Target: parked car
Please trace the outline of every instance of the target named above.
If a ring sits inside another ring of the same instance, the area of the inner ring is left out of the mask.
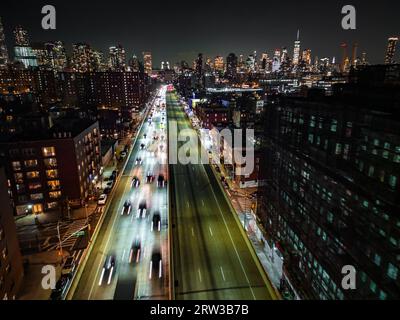
[[[107,196],[106,194],[102,194],[99,198],[98,201],[98,205],[105,205],[107,200]]]

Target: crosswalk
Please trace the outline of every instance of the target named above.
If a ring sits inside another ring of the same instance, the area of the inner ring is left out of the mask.
[[[69,226],[69,227],[63,236],[61,240],[62,244],[62,248],[68,250],[68,249],[72,249],[76,242],[78,237],[77,233],[85,228],[87,224],[87,220],[85,219],[79,219],[81,220],[76,220],[72,222]],[[56,244],[48,249],[48,251],[58,249],[59,245],[60,244]]]

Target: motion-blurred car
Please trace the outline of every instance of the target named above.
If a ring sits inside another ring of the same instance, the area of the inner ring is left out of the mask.
[[[121,215],[130,215],[131,209],[131,202],[128,200],[126,200],[123,206],[123,209]]]
[[[136,158],[135,164],[137,165],[141,165],[142,163],[142,158],[138,157],[139,158]]]
[[[162,278],[162,258],[161,253],[157,250],[155,251],[153,251],[150,263],[150,266],[149,279],[156,278]]]
[[[137,214],[137,218],[145,218],[147,213],[147,206],[146,201],[141,201],[138,207]]]
[[[161,217],[159,212],[155,212],[153,215],[152,221],[151,224],[151,231],[156,231],[160,232],[161,230]]]
[[[107,200],[107,196],[106,194],[102,194],[102,196],[101,194],[98,200],[98,205],[105,205]]]
[[[140,146],[140,149],[143,150],[145,149],[145,144],[142,143]]]
[[[147,177],[146,182],[148,183],[152,183],[154,181],[154,177],[151,171],[150,170],[147,174],[146,179]]]
[[[135,177],[132,178],[131,187],[134,188],[138,188],[140,186],[140,182],[139,178],[135,176]]]
[[[141,259],[141,244],[139,239],[136,239],[134,243],[133,243],[131,247],[129,259],[129,263],[139,263]]]
[[[107,285],[110,285],[112,280],[113,275],[115,270],[115,265],[116,261],[115,256],[111,255],[107,257],[104,263],[102,271],[99,282],[99,286],[101,286],[103,282],[103,278],[105,280]]]
[[[164,175],[160,174],[158,177],[157,182],[157,187],[161,188],[165,187],[165,180]]]

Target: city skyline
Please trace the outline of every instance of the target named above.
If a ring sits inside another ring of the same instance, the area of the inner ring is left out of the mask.
[[[60,40],[65,42],[67,51],[71,52],[73,43],[85,42],[106,54],[110,47],[120,44],[125,48],[128,58],[146,51],[152,52],[154,66],[160,66],[162,61],[169,61],[171,65],[184,59],[190,64],[201,51],[205,57],[226,56],[232,52],[246,55],[256,51],[260,56],[264,52],[271,54],[277,48],[287,47],[292,56],[297,30],[300,30],[300,39],[302,48],[311,48],[313,56],[334,58],[340,60],[342,52],[340,46],[344,41],[350,46],[357,41],[359,45],[359,54],[366,52],[368,61],[374,64],[384,63],[387,38],[398,36],[395,14],[397,3],[391,4],[393,10],[383,12],[384,5],[371,10],[371,5],[357,1],[353,2],[357,12],[357,30],[345,31],[341,27],[343,1],[321,5],[313,1],[299,5],[292,3],[284,6],[274,3],[256,3],[253,8],[260,8],[249,13],[234,5],[230,6],[219,3],[213,4],[213,12],[220,12],[224,15],[214,15],[206,11],[201,15],[193,15],[189,6],[180,9],[178,13],[170,8],[155,4],[137,4],[131,9],[131,4],[127,3],[119,6],[121,12],[108,8],[103,4],[80,3],[73,6],[60,3],[54,0],[52,4],[57,8],[57,29],[53,31],[46,31],[40,28],[42,2],[33,3],[23,1],[25,10],[17,11],[12,4],[2,11],[2,21],[4,26],[9,54],[14,43],[12,32],[17,25],[21,25],[28,30],[32,42],[51,41]],[[151,23],[145,21],[141,14],[135,17],[135,12],[145,10],[151,12]],[[285,9],[285,20],[281,19],[278,13]],[[246,26],[239,27],[240,19],[246,19]],[[199,18],[207,20],[207,24],[200,23]],[[134,19],[127,17],[133,11]],[[72,25],[67,22],[72,19],[76,22]],[[314,32],[317,23],[318,33]],[[373,25],[368,21],[376,21]],[[11,13],[19,12],[18,16]],[[203,2],[203,7],[209,7]],[[85,23],[91,21],[90,26]]]

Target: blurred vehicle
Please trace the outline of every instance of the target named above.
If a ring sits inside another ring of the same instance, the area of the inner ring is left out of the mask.
[[[107,195],[111,193],[112,189],[108,187],[106,187],[103,192],[103,193]]]
[[[140,146],[140,149],[143,150],[145,149],[145,144],[142,143]]]
[[[106,187],[112,189],[114,185],[114,180],[110,180],[112,181],[107,182]]]
[[[130,215],[131,209],[131,202],[128,200],[126,200],[123,206],[123,209],[121,215]]]
[[[98,201],[98,205],[105,205],[107,200],[107,196],[106,194],[102,194],[99,198]]]
[[[142,200],[144,201],[141,201],[138,207],[137,214],[137,218],[145,218],[147,213],[147,206],[146,201]]]
[[[153,215],[152,221],[151,224],[151,231],[156,231],[160,232],[161,230],[161,216],[159,212],[155,212]]]
[[[115,268],[115,263],[116,261],[115,256],[111,255],[107,257],[104,263],[102,271],[99,282],[99,286],[101,286],[103,282],[103,279],[105,279],[107,285],[111,284],[111,283]]]
[[[147,178],[146,182],[148,183],[152,183],[154,179],[154,177],[151,171],[150,170],[147,174],[146,178]]]
[[[121,151],[120,157],[121,159],[125,159],[127,155],[127,154],[124,150],[122,153]]]
[[[158,177],[157,182],[157,187],[161,188],[165,187],[165,180],[164,175],[160,174]]]
[[[156,278],[162,278],[162,257],[160,251],[156,250],[157,251],[153,251],[150,263],[150,266],[149,279]]]
[[[142,164],[142,160],[139,156],[138,158],[136,158],[135,164],[137,165],[141,165]]]
[[[140,186],[140,182],[139,178],[135,176],[135,177],[132,178],[131,187],[134,188],[138,188]]]
[[[131,247],[129,259],[129,263],[139,263],[141,258],[141,244],[139,239],[136,239],[134,243],[133,243]]]

